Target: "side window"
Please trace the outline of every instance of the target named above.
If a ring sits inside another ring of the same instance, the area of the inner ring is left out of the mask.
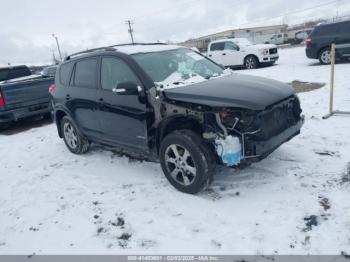
[[[350,22],[346,22],[339,24],[338,31],[339,34],[350,34]]]
[[[85,59],[77,62],[76,64],[74,78],[74,85],[80,87],[92,88],[96,88],[97,86],[97,59],[93,58],[88,58],[90,59]]]
[[[8,77],[10,79],[12,79],[20,77],[27,76],[31,75],[31,71],[30,73],[29,69],[20,67],[18,68],[10,69]]]
[[[60,67],[59,76],[61,84],[65,86],[68,86],[70,81],[71,74],[72,68],[73,70],[74,63],[70,62],[72,63],[66,63],[61,65]]]
[[[224,49],[227,50],[233,50],[237,51],[239,50],[238,46],[234,43],[230,41],[226,42],[225,43]]]
[[[221,43],[215,43],[211,44],[210,49],[210,51],[220,51],[224,50],[225,44],[224,42],[219,42]]]
[[[48,72],[49,70],[48,74],[51,76],[55,76],[56,70],[56,68],[49,68]]]
[[[110,90],[117,87],[118,84],[124,82],[133,82],[139,85],[140,85],[140,82],[138,78],[135,74],[125,62],[120,59],[116,58],[108,57],[104,57],[106,58],[102,58],[101,69],[101,86],[103,89]]]

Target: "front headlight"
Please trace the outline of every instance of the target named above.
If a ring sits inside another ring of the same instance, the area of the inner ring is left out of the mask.
[[[241,110],[243,111],[238,111],[228,112],[224,111],[219,113],[220,118],[222,123],[226,128],[230,129],[234,127],[238,128],[239,130],[243,130],[250,126],[253,122],[255,118],[256,114],[256,112],[249,110]]]
[[[267,55],[269,52],[269,50],[267,49],[262,49],[261,52],[262,55]]]

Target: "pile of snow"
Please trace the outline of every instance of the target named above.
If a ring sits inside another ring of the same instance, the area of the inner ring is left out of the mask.
[[[161,170],[159,164],[135,161],[95,147],[87,154],[82,156],[72,155],[58,137],[55,125],[49,125],[10,135],[0,135],[0,156],[1,162],[0,185],[0,254],[72,254],[141,253],[176,254],[181,253],[204,254],[331,254],[350,253],[350,182],[346,175],[350,152],[349,132],[350,128],[349,118],[336,116],[322,121],[322,116],[327,112],[328,98],[328,86],[300,95],[306,121],[301,134],[289,142],[283,145],[266,159],[240,171],[224,169],[216,177],[210,189],[197,195],[189,195],[178,192],[168,183]],[[281,50],[278,65],[254,70],[240,70],[239,73],[264,76],[287,82],[294,80],[313,82],[329,82],[329,66],[321,66],[306,58],[302,48]],[[349,109],[350,86],[349,63],[336,65],[335,106],[344,110]]]

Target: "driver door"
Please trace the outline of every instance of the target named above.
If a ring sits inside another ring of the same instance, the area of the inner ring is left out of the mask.
[[[143,150],[147,150],[147,136],[146,113],[146,105],[143,99],[141,99],[139,94],[123,94],[114,91],[118,84],[128,82],[133,82],[137,84],[144,93],[144,88],[138,77],[125,61],[115,56],[106,56],[101,58],[100,67],[100,88],[97,95],[98,111],[97,117],[100,124],[101,135],[103,140],[109,143],[135,148]]]
[[[242,55],[240,51],[240,49],[238,45],[231,41],[226,41],[225,44],[224,48],[224,52],[222,54],[222,62],[224,66],[236,66],[241,65],[243,64],[242,59]]]

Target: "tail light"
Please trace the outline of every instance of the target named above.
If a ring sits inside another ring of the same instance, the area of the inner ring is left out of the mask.
[[[304,42],[306,46],[312,45],[311,44],[311,39],[306,39]]]
[[[4,106],[5,105],[5,101],[3,97],[2,96],[1,91],[0,93],[0,107]]]
[[[50,94],[54,92],[55,88],[55,84],[52,84],[51,86],[50,84],[49,91]]]

